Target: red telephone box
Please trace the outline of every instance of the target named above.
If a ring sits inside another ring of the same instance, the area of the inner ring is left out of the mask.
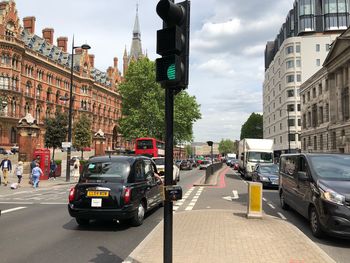
[[[48,149],[42,148],[44,149],[35,149],[33,158],[36,159],[39,157],[39,166],[43,172],[43,176],[40,176],[40,180],[46,180],[49,178],[50,166],[50,150]]]

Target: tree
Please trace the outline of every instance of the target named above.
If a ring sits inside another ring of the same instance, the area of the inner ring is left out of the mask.
[[[81,151],[81,157],[83,160],[83,155],[84,147],[90,147],[91,145],[92,140],[91,129],[92,124],[91,120],[86,114],[82,114],[79,118],[74,124],[73,133],[73,146],[77,149]]]
[[[67,129],[68,123],[68,121],[67,116],[61,113],[57,112],[55,116],[56,117],[50,117],[45,119],[44,123],[45,127],[45,134],[44,138],[46,147],[50,148],[54,148],[53,149],[52,159],[54,160],[55,153],[55,149],[61,147],[63,141],[67,140],[66,139],[68,128]]]
[[[226,155],[228,153],[234,153],[235,151],[235,144],[232,140],[228,139],[222,139],[219,144],[219,145],[218,149],[221,154]]]
[[[192,158],[193,154],[193,150],[191,145],[189,144],[188,143],[185,147],[186,156],[189,157],[191,156]]]
[[[255,138],[262,139],[263,137],[263,116],[259,114],[253,112],[244,124],[242,125],[241,130],[241,134],[240,139],[249,138]]]
[[[147,58],[143,58],[130,64],[125,77],[125,81],[120,85],[119,90],[123,100],[122,117],[119,123],[120,132],[125,139],[134,139],[140,137],[154,137],[161,140],[165,140],[165,94],[164,90],[155,80],[155,64]],[[189,96],[187,92],[183,91],[176,95],[174,102],[174,143],[180,142],[191,141],[193,137],[193,123],[201,117],[198,104],[193,96]]]

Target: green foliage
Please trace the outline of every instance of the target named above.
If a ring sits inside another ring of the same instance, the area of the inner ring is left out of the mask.
[[[58,166],[61,165],[62,161],[63,160],[55,160],[55,162]]]
[[[263,137],[263,116],[259,114],[253,112],[244,124],[242,125],[241,130],[241,134],[240,139],[249,138],[253,138],[262,139]]]
[[[228,153],[234,153],[235,151],[235,144],[232,140],[228,139],[222,139],[219,144],[219,145],[218,149],[221,154],[226,155]]]
[[[146,57],[130,64],[124,82],[120,85],[119,89],[123,102],[122,113],[123,117],[119,123],[119,129],[125,139],[134,139],[140,137],[154,137],[161,140],[165,140],[165,92],[155,80],[155,64]],[[193,124],[196,120],[201,118],[199,107],[194,97],[189,96],[186,92],[177,93],[174,103],[174,142],[185,141],[191,141],[193,137]]]
[[[81,150],[81,152],[84,147],[89,147],[91,144],[92,139],[91,130],[92,123],[90,118],[85,114],[81,114],[79,118],[74,124],[73,133],[73,145],[76,149]]]
[[[191,145],[186,145],[185,148],[186,156],[189,157],[187,156],[192,156],[193,154],[192,148]]]
[[[61,147],[62,142],[65,141],[67,134],[67,129],[68,123],[67,116],[63,114],[58,112],[53,118],[50,117],[45,119],[44,123],[45,125],[45,130],[46,130],[44,138],[46,147],[55,149]]]

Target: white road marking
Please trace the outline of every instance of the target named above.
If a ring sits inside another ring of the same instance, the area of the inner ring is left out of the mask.
[[[189,211],[193,209],[193,206],[188,206],[184,209],[187,211]]]
[[[192,210],[196,203],[200,195],[203,190],[203,187],[200,187],[197,191],[196,193],[189,204],[185,209],[187,211],[188,211]]]
[[[14,202],[8,201],[10,202],[0,202],[0,204],[16,204],[21,205],[34,204],[34,202]]]
[[[268,204],[272,209],[276,209],[275,208],[272,204],[268,203]]]
[[[17,207],[15,208],[9,209],[1,211],[1,214],[5,214],[11,212],[23,209],[27,208],[25,207]]]
[[[231,199],[239,199],[238,191],[237,190],[233,190],[232,192],[233,194],[233,198]]]
[[[43,202],[39,204],[43,205],[66,205],[69,203],[65,202]]]
[[[267,201],[266,198],[263,197],[262,199],[266,202]]]
[[[283,213],[278,212],[276,213],[284,220],[288,219],[282,214]]]
[[[221,198],[223,198],[223,199],[228,201],[232,201],[232,197],[230,196],[226,196]]]

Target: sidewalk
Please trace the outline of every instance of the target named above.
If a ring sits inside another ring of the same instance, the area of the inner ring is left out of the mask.
[[[173,214],[173,262],[176,263],[214,263],[225,263],[229,262],[240,263],[248,262],[305,263],[310,263],[335,262],[329,256],[293,225],[281,219],[275,217],[264,215],[263,219],[246,219],[244,211],[214,210],[192,210]],[[130,255],[124,262],[127,263],[163,263],[163,220]]]

